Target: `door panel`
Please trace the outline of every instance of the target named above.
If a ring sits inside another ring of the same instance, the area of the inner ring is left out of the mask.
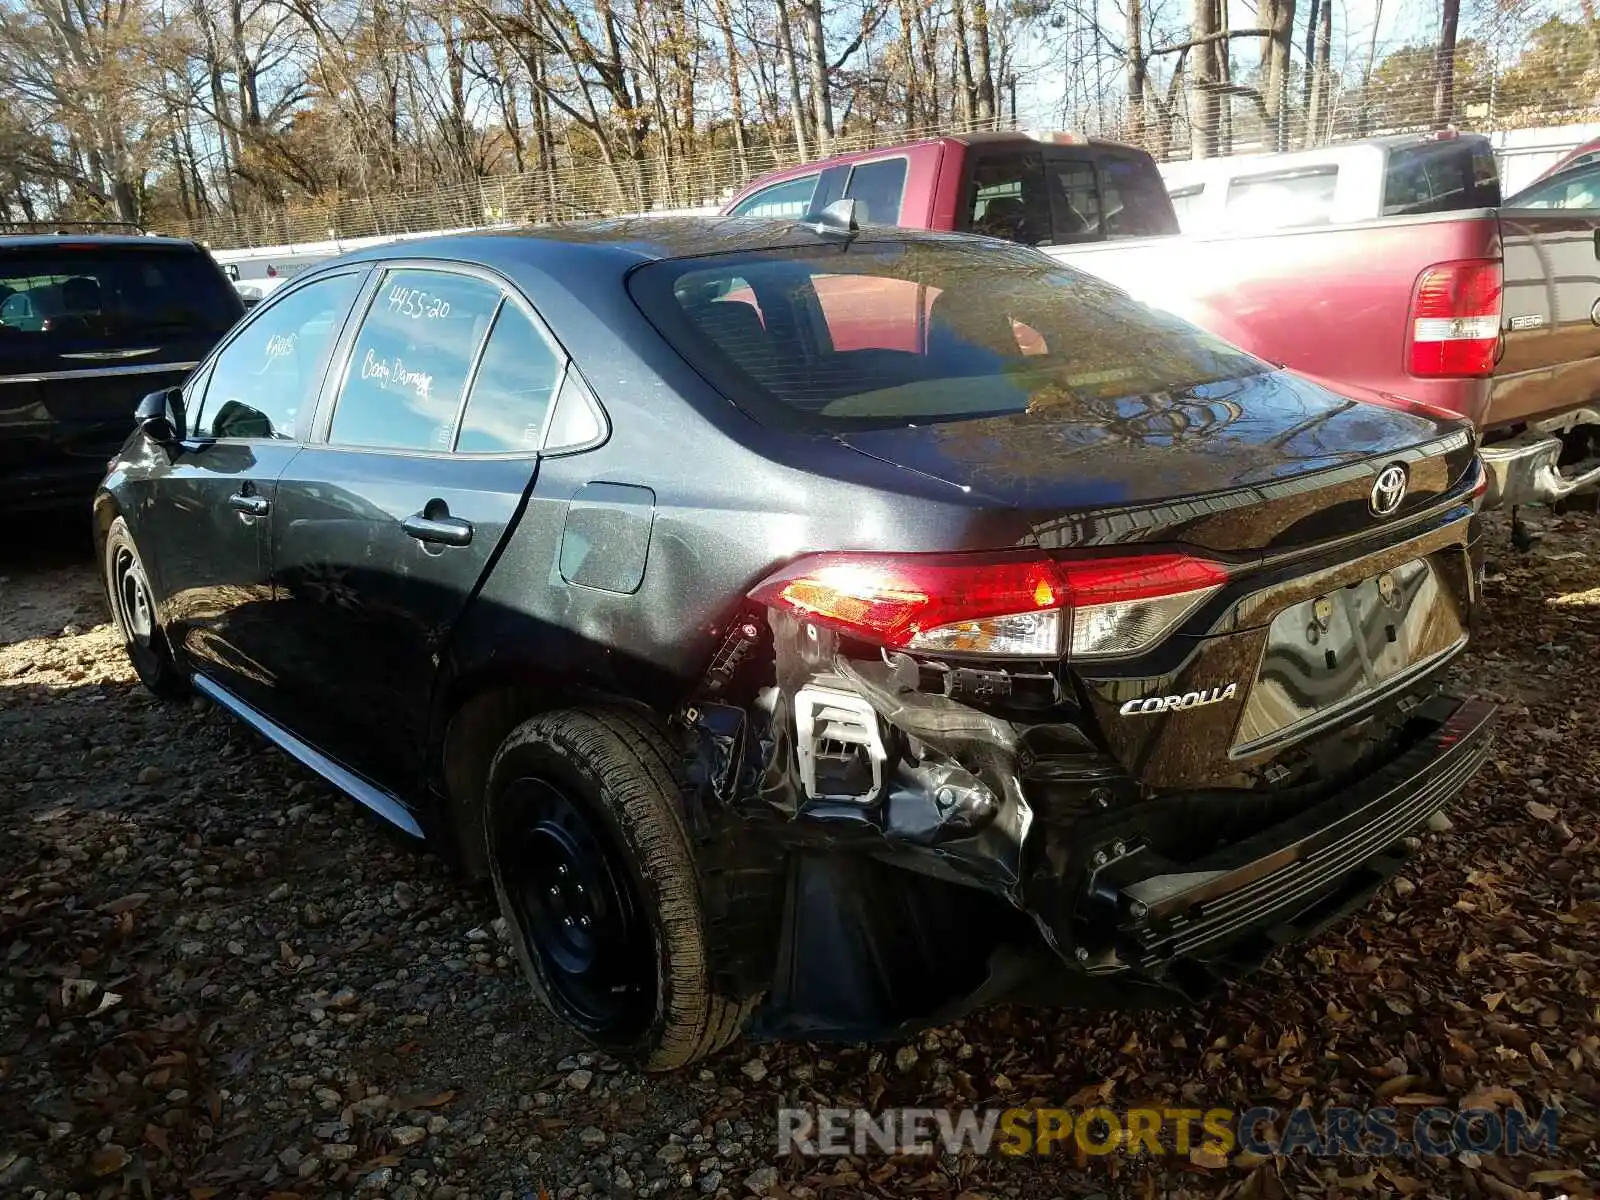
[[[278,474],[293,460],[309,427],[330,349],[364,277],[363,270],[314,280],[258,308],[183,391],[190,437],[178,452],[139,484],[141,546],[152,559],[162,595],[162,615],[175,648],[191,667],[259,709],[275,711],[282,659],[270,580],[270,535]]]
[[[272,548],[273,575],[283,612],[278,624],[296,640],[283,701],[303,736],[329,755],[407,802],[420,796],[433,681],[453,624],[469,602],[519,510],[534,478],[551,396],[565,363],[530,311],[505,296],[501,283],[471,271],[397,265],[381,278],[366,313],[338,357],[345,363],[340,391],[317,421],[327,440],[308,446],[278,482]]]
[[[279,621],[294,639],[292,689],[282,697],[309,742],[403,798],[415,795],[420,786],[432,681],[451,627],[469,600],[519,509],[536,467],[533,458],[478,459],[395,455],[323,446],[307,448],[278,481],[272,555],[282,611]]]
[[[144,522],[164,593],[162,618],[174,647],[192,669],[201,672],[255,707],[269,707],[277,685],[267,532],[270,527],[277,476],[300,449],[295,441],[216,442],[186,444],[156,484],[160,514]]]

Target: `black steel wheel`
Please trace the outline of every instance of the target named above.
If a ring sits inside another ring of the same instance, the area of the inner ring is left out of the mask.
[[[112,617],[136,674],[150,691],[164,698],[174,698],[186,691],[186,682],[174,663],[164,630],[160,624],[150,583],[132,537],[123,518],[117,517],[108,529],[103,552],[103,577]]]
[[[504,851],[501,874],[507,896],[562,1015],[585,1034],[596,1037],[626,1036],[645,1027],[654,1013],[656,994],[653,937],[641,909],[641,900],[618,845],[598,816],[547,779],[526,775],[508,781],[495,815],[499,826],[494,836]]]
[[[684,1066],[735,1039],[759,996],[727,996],[714,980],[706,914],[692,850],[680,813],[681,793],[672,749],[659,728],[630,710],[598,708],[547,712],[522,723],[505,738],[490,765],[485,796],[486,849],[492,879],[517,955],[535,991],[552,1012],[594,1044],[659,1071]]]

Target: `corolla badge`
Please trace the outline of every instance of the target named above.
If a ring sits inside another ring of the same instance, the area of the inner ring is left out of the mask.
[[[1178,695],[1152,696],[1129,700],[1120,707],[1119,711],[1122,716],[1144,715],[1183,710],[1219,703],[1234,697],[1238,691],[1237,683],[1230,683],[1223,687],[1215,687],[1205,691],[1190,692]]]
[[[1408,480],[1406,468],[1400,464],[1391,464],[1380,472],[1372,487],[1368,503],[1372,513],[1381,517],[1390,515],[1398,510],[1406,494]]]

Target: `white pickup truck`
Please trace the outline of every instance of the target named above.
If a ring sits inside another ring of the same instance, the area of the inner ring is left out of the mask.
[[[1492,145],[1486,137],[1447,130],[1436,133],[1397,135],[1280,154],[1252,154],[1162,164],[1158,166],[1184,234],[1245,233],[1304,226],[1345,224],[1378,218],[1493,207],[1501,204],[1501,190]]]

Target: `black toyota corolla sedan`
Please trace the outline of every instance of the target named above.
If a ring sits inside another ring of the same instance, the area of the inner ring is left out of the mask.
[[[1403,837],[1458,792],[1487,754],[1491,706],[1441,689],[1441,672],[1465,647],[1478,595],[1477,503],[1485,481],[1468,425],[1422,406],[1361,404],[1279,370],[1026,247],[869,227],[834,209],[818,224],[656,219],[452,237],[366,251],[308,270],[249,313],[179,389],[152,395],[98,495],[95,516],[106,589],[136,670],[159,695],[198,690],[370,809],[492,882],[526,973],[551,1010],[596,1043],[662,1069],[690,1062],[738,1036],[889,1037],[1002,998],[1079,1004],[1189,997],[1358,906],[1398,864]]]

